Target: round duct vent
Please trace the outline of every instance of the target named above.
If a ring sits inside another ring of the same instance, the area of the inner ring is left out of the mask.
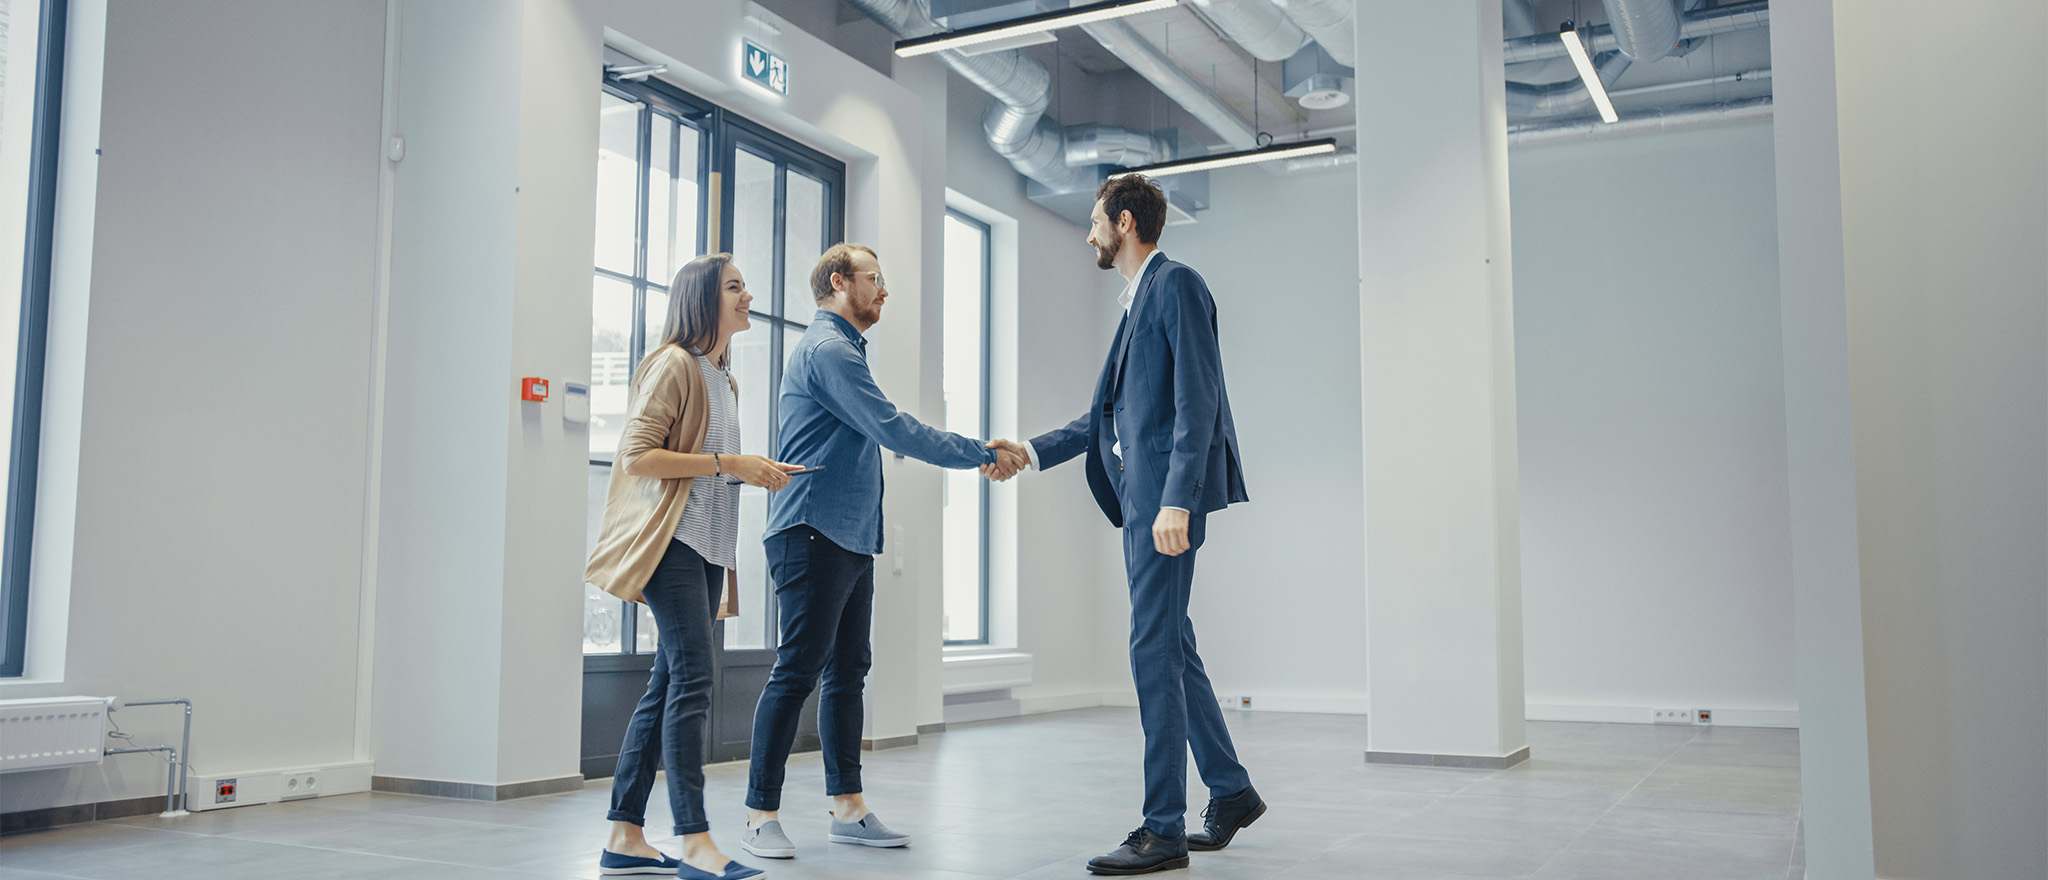
[[[1297,100],[1304,109],[1315,110],[1324,110],[1338,108],[1344,106],[1350,102],[1350,96],[1345,92],[1339,89],[1317,89],[1305,93]]]

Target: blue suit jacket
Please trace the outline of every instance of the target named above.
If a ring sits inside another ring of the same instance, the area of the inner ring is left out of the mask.
[[[1161,254],[1141,277],[1131,308],[1121,323],[1101,374],[1090,410],[1066,426],[1032,439],[1042,469],[1085,454],[1089,487],[1112,525],[1149,525],[1161,507],[1180,507],[1197,516],[1248,500],[1239,463],[1238,446],[1223,376],[1214,302],[1202,278],[1192,269]],[[1122,473],[1111,472],[1110,443],[1119,442]]]

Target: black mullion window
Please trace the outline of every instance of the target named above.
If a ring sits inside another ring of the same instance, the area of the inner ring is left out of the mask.
[[[807,253],[789,254],[790,235],[819,233],[818,252],[840,239],[844,224],[844,165],[657,80],[630,82],[606,80],[603,87],[613,97],[640,105],[633,151],[637,154],[633,257],[630,275],[620,265],[596,270],[599,292],[611,281],[620,284],[613,296],[623,299],[630,284],[633,329],[628,349],[635,368],[653,345],[658,326],[648,328],[649,315],[669,279],[649,277],[660,272],[660,253],[649,249],[663,246],[661,224],[650,212],[665,209],[665,196],[651,192],[656,172],[651,163],[663,153],[651,138],[668,136],[670,175],[693,174],[697,187],[695,246],[698,253],[734,252],[758,301],[753,305],[754,331],[768,336],[755,342],[753,374],[741,379],[764,423],[753,423],[748,445],[765,440],[766,453],[779,454],[779,389],[790,333],[801,333],[809,324],[809,313],[791,314],[801,303],[783,306],[785,284],[808,278]],[[637,650],[634,607],[621,604],[621,654]],[[792,228],[793,206],[788,202],[792,171],[805,177],[801,223]],[[697,132],[697,150],[692,168],[681,168],[680,125]],[[772,622],[775,614],[772,592],[756,598],[744,616]],[[745,156],[749,188],[742,198],[738,177],[740,157]],[[740,242],[739,203],[745,200],[749,229]],[[733,644],[733,622],[727,622],[727,649],[754,650]],[[624,207],[623,181],[614,202]],[[670,262],[680,264],[690,256],[678,252]],[[767,627],[768,648],[774,648],[773,627]],[[608,466],[595,450],[592,465]],[[613,142],[625,148],[623,129]],[[690,209],[678,204],[673,209],[679,216]],[[622,247],[612,261],[625,263]],[[709,187],[715,173],[721,192]],[[594,468],[594,481],[605,475]],[[676,241],[678,251],[690,245]],[[673,238],[675,220],[668,223]]]

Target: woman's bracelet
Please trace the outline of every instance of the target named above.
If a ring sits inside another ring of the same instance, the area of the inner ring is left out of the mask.
[[[718,453],[714,453],[714,470],[715,474],[722,474],[722,462]]]

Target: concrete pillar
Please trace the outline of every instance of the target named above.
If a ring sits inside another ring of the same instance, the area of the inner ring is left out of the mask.
[[[1367,761],[1504,768],[1526,759],[1518,532],[1518,491],[1510,247],[1500,0],[1464,0],[1418,5],[1387,0],[1358,3],[1359,44],[1372,47],[1358,58],[1359,188],[1369,706]],[[1388,22],[1401,23],[1393,39],[1380,30]]]
[[[594,212],[590,181],[596,126],[563,126],[560,119],[596,119],[600,37],[567,0],[394,0],[396,133],[405,140],[404,158],[392,166],[388,294],[383,319],[374,564],[378,573],[371,748],[380,789],[488,799],[579,789],[581,637],[587,445],[584,426],[563,421],[562,382],[588,380],[589,244]],[[546,377],[555,392],[545,404],[519,401],[520,376]]]
[[[1869,750],[1866,721],[1862,600],[1855,523],[1856,483],[1850,407],[1850,377],[1842,239],[1842,186],[1836,113],[1836,74],[1831,3],[1812,3],[1775,8],[1772,25],[1780,276],[1801,755],[1802,801],[1808,877],[1818,880],[1869,880],[1873,875]]]

